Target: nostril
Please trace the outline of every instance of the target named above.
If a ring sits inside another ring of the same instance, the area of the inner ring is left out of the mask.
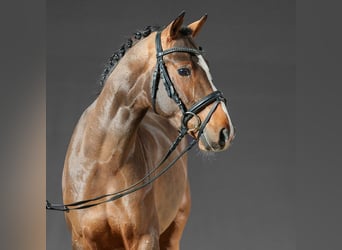
[[[229,137],[229,130],[227,128],[223,128],[220,132],[219,140],[219,144],[220,146],[224,146]]]

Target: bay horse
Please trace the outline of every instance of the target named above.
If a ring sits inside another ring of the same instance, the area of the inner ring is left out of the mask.
[[[71,232],[73,249],[178,249],[183,230],[188,218],[191,204],[189,183],[187,173],[187,158],[185,154],[175,162],[165,154],[173,143],[172,155],[181,155],[188,145],[183,139],[174,144],[174,139],[180,134],[184,137],[186,133],[196,140],[201,150],[218,152],[227,149],[234,137],[234,131],[222,92],[218,91],[213,84],[207,63],[200,48],[195,44],[194,39],[207,19],[207,15],[187,26],[183,26],[184,12],[183,12],[166,27],[153,30],[150,26],[142,32],[138,32],[113,56],[103,76],[103,87],[97,98],[82,114],[74,130],[66,156],[62,180],[63,200],[64,204],[87,199],[91,203],[93,197],[99,196],[100,200],[107,196],[100,195],[126,190],[133,184],[143,180],[143,186],[118,199],[77,210],[69,209],[65,212],[66,221]],[[163,164],[174,165],[158,179],[154,178],[160,170],[152,172],[164,157]]]

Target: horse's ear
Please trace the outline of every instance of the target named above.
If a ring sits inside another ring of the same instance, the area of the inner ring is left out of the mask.
[[[168,25],[166,29],[167,30],[168,38],[172,40],[175,39],[176,39],[178,32],[180,29],[183,23],[185,12],[186,11],[182,11],[179,16]]]
[[[205,14],[201,19],[192,23],[188,25],[188,28],[191,29],[192,33],[192,37],[195,37],[198,33],[206,21],[207,19],[207,14]]]

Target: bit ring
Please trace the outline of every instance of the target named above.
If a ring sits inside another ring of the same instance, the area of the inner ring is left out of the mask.
[[[199,129],[201,125],[201,121],[200,117],[196,114],[190,111],[186,111],[183,116],[182,121],[183,126],[187,128],[188,132],[197,132]],[[187,124],[191,119],[193,116],[196,119],[197,123],[193,128],[189,128],[188,129]]]

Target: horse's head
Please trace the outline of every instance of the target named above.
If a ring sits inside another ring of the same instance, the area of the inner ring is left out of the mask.
[[[194,39],[207,19],[206,15],[199,20],[191,24],[186,27],[182,27],[184,16],[184,12],[155,36],[157,59],[156,68],[154,74],[152,90],[152,101],[156,112],[174,119],[171,120],[179,127],[186,127],[189,134],[197,139],[199,135],[199,146],[201,150],[210,151],[219,151],[227,149],[234,137],[234,128],[231,121],[224,98],[221,92],[217,90],[213,83],[207,62],[203,56],[201,49],[195,44]]]

